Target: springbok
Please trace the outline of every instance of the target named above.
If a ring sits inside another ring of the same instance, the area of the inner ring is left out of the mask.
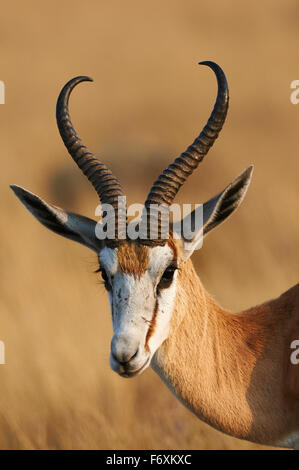
[[[69,81],[61,91],[57,104],[57,121],[60,133],[68,152],[93,185],[102,203],[115,209],[115,236],[100,241],[95,233],[96,221],[47,203],[32,193],[18,186],[11,186],[16,195],[29,211],[45,226],[58,234],[83,244],[97,253],[101,272],[110,301],[114,334],[111,343],[110,363],[113,370],[123,377],[132,377],[142,372],[150,365],[180,401],[198,417],[215,428],[232,436],[263,444],[299,448],[299,368],[290,361],[290,345],[299,338],[299,283],[276,299],[238,313],[233,313],[220,307],[204,288],[193,267],[190,256],[207,233],[226,219],[241,204],[250,183],[253,167],[250,166],[217,195],[203,204],[203,220],[201,230],[196,230],[191,241],[176,237],[173,224],[166,239],[161,237],[162,219],[154,211],[150,213],[158,229],[156,238],[148,239],[140,237],[135,240],[129,239],[125,205],[118,208],[117,201],[125,196],[120,183],[110,170],[89,151],[78,136],[71,122],[68,107],[70,93],[78,83],[92,79],[82,75]],[[162,204],[169,208],[180,187],[203,159],[221,131],[228,109],[229,96],[226,78],[221,68],[212,61],[200,62],[211,68],[217,77],[218,93],[214,108],[206,125],[194,142],[155,181],[145,202],[145,215],[153,207]],[[196,216],[193,210],[191,220]]]

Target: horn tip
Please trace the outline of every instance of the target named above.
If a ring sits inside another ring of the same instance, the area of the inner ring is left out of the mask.
[[[94,81],[92,77],[86,76],[79,76],[77,77],[73,80],[77,80],[81,82],[83,81],[87,81],[92,82]]]
[[[20,199],[21,199],[21,198],[25,192],[24,188],[23,188],[20,186],[13,184],[9,185],[9,186],[16,196]]]
[[[200,65],[205,65],[213,69],[213,70],[218,69],[221,67],[215,62],[208,60],[204,60],[206,61],[201,61],[197,64]]]
[[[249,175],[251,175],[252,174],[254,169],[254,165],[252,164],[251,164],[246,168],[248,169],[246,169]]]
[[[10,184],[9,187],[15,192],[19,189],[17,188],[21,188],[19,186],[14,184]]]

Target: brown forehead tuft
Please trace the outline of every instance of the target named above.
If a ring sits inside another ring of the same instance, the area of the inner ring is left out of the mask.
[[[139,278],[148,268],[149,260],[150,247],[141,244],[137,242],[130,241],[126,241],[117,247],[117,252],[118,262],[120,271],[126,274],[130,274],[135,276]],[[173,252],[173,260],[177,262],[179,247],[177,241],[172,237],[172,233],[166,243]]]
[[[117,253],[119,268],[123,273],[133,275],[139,278],[146,270],[148,266],[149,258],[149,249],[147,246],[141,245],[137,243],[131,242],[126,241],[120,245],[117,249]]]

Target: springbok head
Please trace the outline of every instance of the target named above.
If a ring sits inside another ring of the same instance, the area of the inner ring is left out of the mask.
[[[244,197],[250,182],[252,173],[252,165],[239,175],[220,193],[202,205],[202,222],[193,232],[192,238],[184,239],[184,234],[178,238],[175,236],[178,226],[182,226],[184,220],[174,223],[164,237],[165,220],[155,208],[162,207],[164,211],[170,207],[179,189],[201,162],[216,139],[224,123],[228,108],[229,97],[227,81],[224,73],[218,65],[210,61],[200,62],[211,68],[215,73],[218,85],[218,93],[214,108],[206,125],[195,140],[155,181],[146,200],[140,224],[145,234],[133,240],[129,236],[131,224],[127,222],[125,199],[122,188],[118,180],[107,167],[90,152],[78,136],[71,122],[68,107],[70,93],[77,84],[84,81],[91,81],[89,77],[81,76],[73,79],[66,84],[60,93],[57,104],[57,122],[61,136],[68,151],[74,160],[93,185],[108,216],[114,220],[112,236],[99,240],[96,229],[100,225],[96,221],[47,203],[37,196],[18,186],[11,186],[16,195],[29,211],[45,226],[58,234],[83,244],[97,253],[99,260],[99,267],[110,301],[114,334],[111,343],[110,363],[113,370],[125,377],[131,377],[143,371],[149,364],[154,354],[168,336],[170,322],[177,293],[177,281],[178,271],[184,269],[184,264],[208,232],[226,219],[239,205]],[[155,237],[148,237],[150,222],[154,228]],[[190,214],[191,226],[197,215],[197,209]],[[99,228],[104,230],[103,221]]]

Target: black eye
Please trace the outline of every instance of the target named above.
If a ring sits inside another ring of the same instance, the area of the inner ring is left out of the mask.
[[[105,269],[101,267],[96,271],[99,272],[100,272],[106,289],[109,290],[111,289],[111,286],[109,278],[107,273]]]
[[[166,288],[170,286],[172,282],[174,275],[175,271],[177,270],[177,266],[175,265],[170,265],[164,272],[160,280],[158,287],[158,289]]]

